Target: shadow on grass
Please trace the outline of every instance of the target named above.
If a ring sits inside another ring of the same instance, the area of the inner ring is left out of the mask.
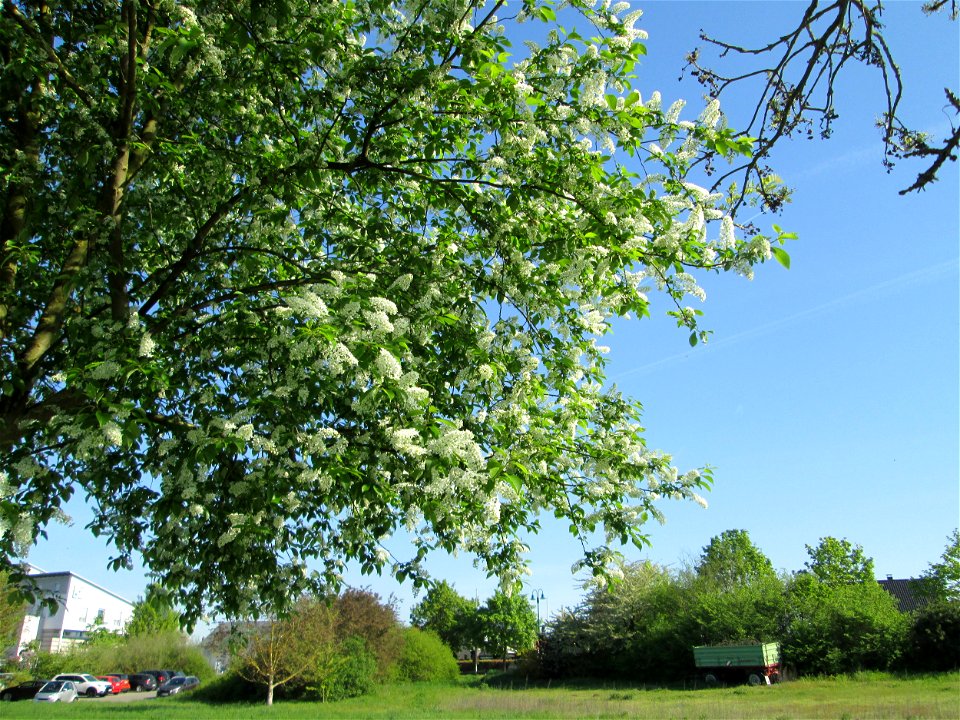
[[[681,691],[712,689],[723,685],[707,686],[701,678],[694,676],[673,683],[662,682],[656,683],[635,681],[588,678],[545,679],[515,671],[492,671],[483,675],[468,679],[468,684],[477,688],[488,687],[502,690],[553,689],[632,692],[639,691],[661,691],[666,690]]]

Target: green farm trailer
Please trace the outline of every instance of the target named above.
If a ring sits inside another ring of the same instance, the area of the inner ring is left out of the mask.
[[[708,685],[720,683],[747,682],[752,685],[777,683],[780,679],[780,648],[777,642],[747,645],[697,646],[693,648],[696,667]]]

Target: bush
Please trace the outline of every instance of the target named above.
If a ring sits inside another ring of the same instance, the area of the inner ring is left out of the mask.
[[[38,679],[49,679],[62,672],[66,669],[69,655],[45,652],[38,651],[29,655],[28,664],[29,671],[33,678]]]
[[[115,672],[134,673],[146,668],[172,668],[188,675],[196,675],[203,683],[214,677],[214,672],[198,646],[193,644],[180,631],[155,635],[131,637],[117,636],[116,641],[86,643],[73,646],[67,653],[56,653],[36,652],[29,661],[29,669],[34,678],[47,679],[64,672],[88,672],[97,675]]]
[[[459,675],[459,668],[450,648],[432,631],[415,628],[406,628],[403,637],[404,641],[396,674],[399,680],[409,681],[453,682]]]
[[[336,635],[339,640],[344,641],[353,637],[359,637],[364,641],[366,649],[372,653],[377,663],[377,680],[386,680],[391,676],[395,664],[399,658],[403,643],[401,628],[398,622],[395,609],[390,602],[382,603],[378,595],[367,590],[349,589],[335,599],[334,606],[336,613]]]
[[[217,705],[229,703],[262,701],[264,694],[264,689],[255,683],[250,682],[242,678],[234,671],[229,671],[206,683],[202,683],[196,690],[191,692],[190,698],[197,701]]]
[[[888,670],[897,665],[904,648],[910,619],[898,611],[895,599],[874,582],[828,585],[809,575],[796,577],[791,593],[791,618],[783,644],[783,660],[802,674],[831,675],[866,670]]]
[[[334,701],[362,695],[372,691],[378,671],[377,656],[368,649],[365,639],[353,635],[340,645],[337,652],[323,658],[313,674],[307,681],[306,695],[322,702]]]
[[[943,601],[928,606],[919,611],[914,617],[907,641],[906,662],[909,669],[927,671],[948,671],[960,668],[960,602]]]

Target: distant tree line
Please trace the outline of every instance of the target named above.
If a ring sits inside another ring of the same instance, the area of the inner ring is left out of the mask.
[[[955,531],[941,560],[913,583],[913,591],[927,603],[915,613],[900,613],[896,600],[875,581],[873,563],[858,544],[830,537],[822,538],[816,546],[806,546],[809,558],[803,570],[792,574],[778,573],[744,530],[729,530],[711,540],[694,566],[673,570],[646,561],[623,566],[623,579],[609,587],[593,589],[581,605],[552,619],[540,639],[531,669],[549,678],[598,677],[657,682],[677,681],[695,674],[692,646],[780,641],[783,663],[796,674],[836,674],[861,670],[947,670],[960,667],[960,599],[958,537]]]

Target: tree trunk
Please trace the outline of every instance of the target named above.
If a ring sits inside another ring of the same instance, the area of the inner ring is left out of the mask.
[[[271,678],[267,685],[267,700],[266,702],[267,706],[272,706],[274,697],[274,693],[275,685]]]

